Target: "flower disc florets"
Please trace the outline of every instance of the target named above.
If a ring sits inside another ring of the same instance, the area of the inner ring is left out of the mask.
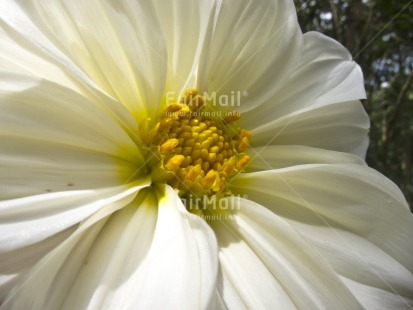
[[[231,178],[244,168],[248,164],[250,157],[244,153],[249,146],[250,132],[239,128],[235,125],[240,116],[237,112],[229,113],[223,116],[215,111],[208,111],[208,104],[203,96],[198,95],[197,90],[192,89],[185,92],[180,101],[166,106],[158,122],[149,130],[142,130],[142,139],[147,149],[148,164],[150,168],[153,181],[167,183],[177,190],[181,197],[189,196],[194,197],[216,194],[225,195],[230,194],[227,185]]]

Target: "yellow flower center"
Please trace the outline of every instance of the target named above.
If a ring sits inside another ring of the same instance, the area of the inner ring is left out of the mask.
[[[141,128],[141,136],[147,150],[146,158],[150,169],[153,182],[166,183],[176,189],[180,197],[200,197],[204,195],[229,195],[228,183],[235,175],[246,167],[250,158],[245,152],[249,146],[250,132],[237,127],[237,121],[240,117],[240,113],[234,112],[221,115],[222,111],[211,110],[206,101],[205,97],[198,94],[197,90],[191,89],[186,91],[179,101],[166,106],[157,123],[150,129]]]

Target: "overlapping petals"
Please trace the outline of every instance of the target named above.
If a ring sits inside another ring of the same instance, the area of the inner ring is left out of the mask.
[[[345,307],[355,308],[359,305],[357,301],[332,270],[297,231],[283,219],[260,205],[242,198],[237,200],[229,198],[228,203],[230,210],[225,221],[211,221],[211,225],[216,233],[220,247],[219,257],[221,269],[218,287],[226,306],[231,309],[240,308],[283,308],[287,309],[300,308]]]
[[[51,308],[74,309],[72,308],[111,309],[118,307],[125,309],[133,309],[137,307],[162,308],[178,304],[187,309],[206,308],[209,304],[214,291],[217,268],[216,245],[215,237],[208,225],[197,216],[189,214],[171,188],[167,187],[156,191],[141,190],[134,201],[119,200],[104,208],[100,209],[82,222],[69,238],[38,262],[31,271],[21,276],[20,284],[13,289],[5,303],[8,308],[33,308],[38,309]]]
[[[361,104],[358,100],[365,98],[365,92],[363,86],[363,78],[360,68],[352,61],[349,53],[337,42],[318,33],[311,32],[303,35],[303,52],[297,66],[288,79],[282,86],[269,100],[246,113],[243,119],[247,128],[251,128],[254,133],[253,146],[278,145],[282,144],[307,146],[352,153],[364,158],[368,144],[368,137],[369,119]]]
[[[413,292],[409,283],[413,283],[411,256],[413,252],[411,245],[413,220],[405,200],[399,189],[390,181],[377,172],[365,166],[356,163],[357,156],[353,160],[346,154],[328,152],[324,155],[331,158],[323,163],[308,164],[303,160],[295,160],[297,165],[284,168],[259,170],[264,164],[269,168],[275,159],[264,152],[258,160],[250,166],[258,171],[242,175],[232,183],[237,191],[247,194],[249,199],[259,203],[281,217],[293,228],[300,233],[305,240],[315,248],[344,281],[357,299],[365,306],[375,308],[379,307],[383,302],[392,307],[411,305]],[[306,153],[313,151],[307,148]]]

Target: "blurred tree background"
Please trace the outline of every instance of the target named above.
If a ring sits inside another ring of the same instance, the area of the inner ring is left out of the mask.
[[[370,139],[370,144],[366,160],[368,164],[388,177],[400,187],[409,203],[413,209],[413,67],[413,0],[407,1],[375,0],[295,0],[299,21],[303,32],[315,30],[323,33],[335,39],[345,46],[353,56],[354,60],[361,66],[364,74],[367,99],[363,100],[363,104],[370,117],[371,122]]]

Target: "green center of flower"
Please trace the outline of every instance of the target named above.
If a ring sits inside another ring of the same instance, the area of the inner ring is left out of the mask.
[[[204,195],[215,195],[219,194],[224,196],[230,194],[228,187],[229,181],[248,164],[250,157],[244,153],[249,147],[250,132],[239,128],[236,124],[241,115],[235,112],[222,115],[222,111],[216,111],[209,110],[205,97],[198,94],[197,90],[192,89],[185,92],[180,100],[169,105],[165,108],[158,121],[150,130],[142,130],[142,139],[147,148],[146,156],[153,182],[166,183],[176,189],[180,197],[200,197]]]

